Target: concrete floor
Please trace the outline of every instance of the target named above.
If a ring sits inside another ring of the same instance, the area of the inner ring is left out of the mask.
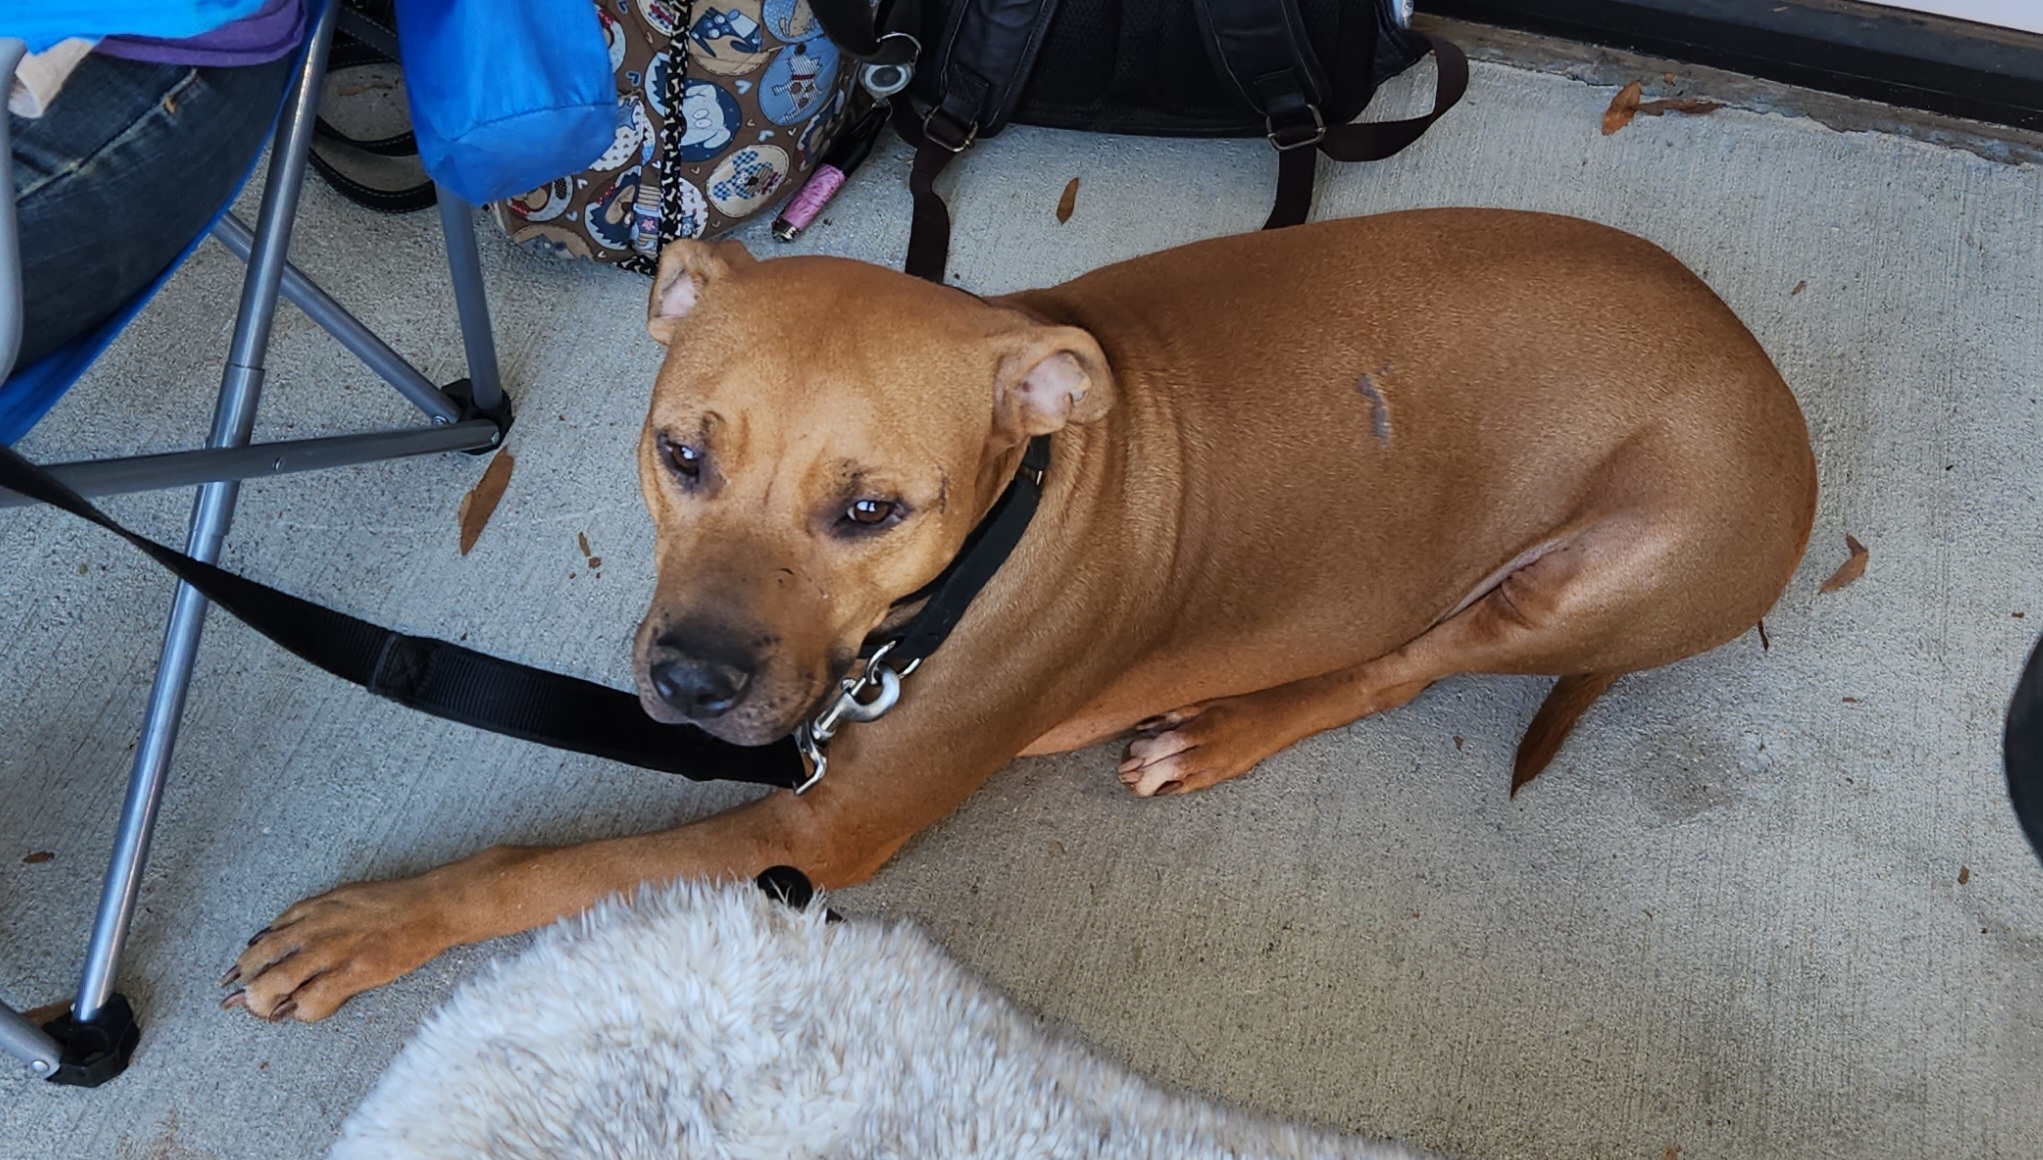
[[[1640,120],[1614,137],[1598,131],[1611,86],[1482,62],[1465,106],[1397,160],[1325,172],[1318,217],[1457,203],[1577,213],[1646,235],[1696,267],[1752,327],[1804,404],[1821,464],[1823,496],[1811,555],[1759,637],[1618,684],[1530,793],[1506,800],[1509,754],[1544,689],[1536,680],[1454,679],[1393,714],[1299,744],[1252,777],[1186,800],[1138,801],[1119,789],[1109,749],[1018,763],[839,906],[854,914],[912,918],[1008,992],[1145,1073],[1229,1101],[1474,1157],[2020,1157],[2043,1139],[2043,873],[2018,836],[1998,775],[2000,714],[2043,614],[2043,167],[1751,109]],[[312,1158],[424,1013],[479,964],[522,941],[459,950],[315,1027],[272,1026],[216,1010],[214,981],[246,936],[292,900],[349,879],[410,873],[499,841],[555,842],[657,828],[743,797],[443,725],[336,686],[224,618],[212,622],[122,981],[149,1028],[131,1074],[95,1093],[0,1078],[0,1157]],[[483,464],[452,456],[249,486],[227,554],[232,566],[359,613],[624,685],[628,637],[650,586],[649,535],[629,461],[658,349],[643,336],[637,278],[519,253],[484,240],[505,370],[519,397],[515,478],[475,552],[457,555],[455,505]],[[162,575],[112,539],[53,513],[0,513],[0,557],[14,561],[0,632],[0,995],[24,1007],[72,988],[170,591]],[[1012,130],[957,167],[955,273],[986,292],[1048,282],[1112,260],[1260,223],[1272,185],[1263,143],[1164,142]],[[241,269],[218,248],[205,250],[22,447],[34,458],[173,448],[203,431]],[[311,188],[295,256],[435,376],[453,377],[460,358],[430,215],[388,220]],[[406,418],[402,407],[303,318],[287,310],[277,331],[262,436],[341,431]],[[900,151],[878,157],[800,248],[895,261],[908,221]],[[107,505],[153,535],[177,537],[189,499],[154,494]],[[1850,531],[1872,550],[1864,580],[1819,596]],[[1060,227],[1052,210],[1069,177],[1082,177],[1075,216]],[[1416,104],[1424,71],[1386,92],[1389,110]]]

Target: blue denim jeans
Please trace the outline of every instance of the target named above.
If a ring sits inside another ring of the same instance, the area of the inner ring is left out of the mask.
[[[14,120],[13,166],[25,288],[23,344],[18,365],[27,365],[93,329],[158,276],[211,220],[242,180],[268,138],[294,58],[248,67],[205,68],[132,62],[93,55],[80,64],[43,117]]]

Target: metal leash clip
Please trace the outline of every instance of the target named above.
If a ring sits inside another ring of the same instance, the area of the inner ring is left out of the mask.
[[[810,768],[809,777],[793,791],[799,796],[823,779],[828,763],[826,746],[845,722],[870,723],[886,715],[899,701],[902,679],[913,673],[920,663],[919,658],[898,673],[882,661],[898,641],[889,641],[874,652],[856,678],[847,677],[842,680],[839,695],[815,717],[799,726],[794,735],[797,746]],[[870,698],[860,699],[873,688],[878,690]]]

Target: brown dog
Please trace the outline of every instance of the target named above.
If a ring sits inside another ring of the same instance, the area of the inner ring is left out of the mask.
[[[1457,672],[1560,675],[1522,742],[1513,790],[1541,769],[1584,708],[1619,675],[1691,656],[1751,629],[1797,566],[1812,522],[1816,475],[1802,414],[1765,353],[1724,304],[1671,256],[1638,238],[1576,219],[1501,211],[1407,212],[1211,241],[1111,267],[1056,288],[987,301],[870,265],[812,256],[757,264],[738,247],[677,243],[662,256],[648,327],[668,348],[639,451],[640,480],[658,532],[658,587],[637,642],[636,669],[646,711],[748,745],[782,738],[832,693],[860,646],[950,560],[1014,473],[1029,436],[1056,432],[1042,505],[1024,540],[888,716],[839,735],[827,778],[802,797],[784,791],[676,830],[560,848],[495,848],[412,879],[345,886],[291,907],[240,956],[231,1003],[262,1016],[312,1020],[454,945],[532,928],[648,880],[749,876],[788,863],[833,886],[859,882],[1016,755],[1064,751],[1135,730],[1120,776],[1139,795],[1196,790],[1235,776],[1299,739],[1405,703],[1433,681]],[[794,341],[782,324],[794,300],[831,323]]]

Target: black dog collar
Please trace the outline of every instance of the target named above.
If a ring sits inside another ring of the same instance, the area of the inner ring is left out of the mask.
[[[1050,457],[1049,435],[1031,438],[1015,476],[987,514],[967,537],[956,557],[927,585],[896,602],[897,608],[927,599],[927,603],[898,631],[887,635],[892,639],[888,659],[902,673],[933,653],[962,619],[971,602],[1007,560],[1024,535],[1038,507]],[[866,656],[886,645],[869,643]]]
[[[807,776],[795,789],[803,793],[823,777],[828,763],[825,747],[845,721],[870,722],[884,716],[899,701],[901,682],[949,637],[974,599],[1007,560],[1024,535],[1038,507],[1049,462],[1049,436],[1033,436],[1008,487],[966,539],[957,556],[929,584],[896,602],[898,608],[926,598],[926,602],[898,631],[880,634],[861,650],[865,662],[860,675],[843,679],[838,695],[814,717],[797,727],[793,739],[806,764]]]

